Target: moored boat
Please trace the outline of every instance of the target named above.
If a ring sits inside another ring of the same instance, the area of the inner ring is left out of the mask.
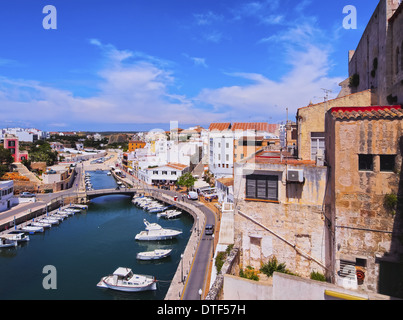
[[[134,274],[130,268],[120,267],[115,270],[113,274],[102,278],[100,282],[96,286],[103,288],[107,288],[120,291],[131,292],[136,292],[150,290],[156,290],[156,280],[153,276]]]
[[[11,240],[6,237],[2,236],[0,236],[0,248],[15,247],[17,246],[17,241],[15,240]]]
[[[167,257],[171,254],[172,250],[173,249],[157,249],[153,251],[141,252],[136,255],[136,258],[140,260],[154,260],[161,259]]]
[[[144,223],[146,226],[146,230],[139,233],[135,236],[135,239],[138,240],[152,241],[153,240],[163,240],[172,239],[181,234],[183,232],[182,231],[171,229],[166,229],[162,228],[159,224],[155,223],[150,223],[146,220],[144,218]]]
[[[44,227],[40,226],[34,226],[30,224],[28,225],[27,225],[21,228],[22,231],[31,233],[42,232],[44,231]]]
[[[18,231],[12,231],[6,234],[2,235],[2,237],[6,238],[9,240],[13,241],[17,241],[17,243],[21,242],[25,242],[30,240],[29,236],[26,233]]]

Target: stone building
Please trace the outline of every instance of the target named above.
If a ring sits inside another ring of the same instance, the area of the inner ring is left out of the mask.
[[[368,24],[356,49],[349,52],[349,79],[341,84],[343,88],[341,94],[351,93],[363,91],[369,89],[373,89],[376,93],[378,101],[374,105],[390,105],[403,103],[403,60],[402,56],[403,46],[403,4],[401,0],[381,0],[374,12]]]
[[[261,150],[255,154],[235,164],[234,181],[234,195],[236,212],[235,217],[235,238],[240,239],[240,262],[243,267],[250,265],[258,270],[262,263],[267,263],[269,259],[275,256],[279,262],[286,264],[287,268],[303,276],[309,276],[311,271],[318,271],[324,274],[327,267],[325,252],[325,225],[323,206],[326,184],[326,167],[316,165],[314,161],[303,161],[294,159],[285,153]]]
[[[371,90],[364,90],[364,91],[340,97],[317,104],[312,104],[298,109],[296,117],[297,118],[298,134],[297,140],[298,158],[305,160],[316,160],[317,154],[321,149],[323,153],[325,149],[325,115],[328,110],[334,107],[356,106],[354,107],[373,105],[377,99]]]
[[[403,196],[402,162],[403,130],[403,110],[400,106],[373,107],[336,107],[329,110],[326,115],[326,158],[329,169],[329,177],[326,198],[326,216],[331,224],[331,231],[327,249],[335,277],[334,281],[341,285],[349,284],[353,288],[365,290],[403,298],[403,269],[402,256],[403,252],[402,205],[397,200]]]

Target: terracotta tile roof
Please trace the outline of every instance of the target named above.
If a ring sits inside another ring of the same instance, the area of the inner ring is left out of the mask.
[[[403,113],[402,106],[398,105],[394,106],[380,106],[358,107],[337,107],[330,109],[330,113],[332,114],[333,118],[340,120],[347,120],[378,119],[392,118],[403,119]]]
[[[229,130],[231,126],[231,123],[211,123],[209,129],[211,131],[216,130],[218,131]]]
[[[234,182],[234,178],[222,178],[215,180],[219,182],[222,184],[228,187],[228,186],[232,186]]]
[[[181,171],[188,167],[189,166],[181,164],[179,163],[168,163],[166,166],[179,170],[181,170]]]
[[[232,131],[240,130],[244,131],[249,130],[266,131],[269,132],[269,124],[264,122],[260,122],[258,123],[234,123],[232,126]]]

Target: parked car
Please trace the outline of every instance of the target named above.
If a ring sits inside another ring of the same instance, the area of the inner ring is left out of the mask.
[[[19,196],[19,197],[24,198],[29,198],[36,197],[36,195],[32,193],[28,192],[22,192]]]
[[[188,194],[188,199],[193,200],[198,200],[198,193],[194,191],[189,191]]]
[[[214,225],[210,224],[208,224],[207,226],[206,224],[205,230],[205,234],[208,235],[213,235],[214,233]]]

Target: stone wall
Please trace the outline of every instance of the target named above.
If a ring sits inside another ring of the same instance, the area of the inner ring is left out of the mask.
[[[348,106],[370,106],[376,104],[376,95],[370,90],[366,90],[364,91],[334,99],[326,102],[311,105],[298,109],[297,115],[298,133],[298,158],[305,160],[316,160],[311,158],[311,132],[325,132],[325,114],[330,108]]]
[[[245,176],[242,171],[247,169],[247,164],[236,166],[235,182],[234,182],[236,202],[235,227],[235,238],[241,237],[240,262],[243,267],[250,266],[259,269],[262,263],[266,263],[274,255],[280,263],[285,263],[290,270],[303,276],[309,276],[313,270],[325,273],[326,260],[325,253],[325,246],[327,229],[323,212],[323,207],[326,184],[327,167],[303,166],[304,170],[305,182],[297,186],[286,182],[284,176],[284,171],[272,171],[280,169],[275,165],[254,164],[254,172],[277,172],[282,177],[279,181],[279,203],[245,200]],[[294,198],[290,197],[287,188],[298,189],[298,201]],[[282,165],[285,170],[286,166]]]
[[[356,49],[349,62],[349,75],[350,77],[356,74],[359,76],[359,84],[355,87],[350,88],[352,92],[359,92],[371,88],[376,89],[378,98],[377,104],[382,105],[390,105],[399,103],[403,103],[402,100],[397,101],[390,103],[387,98],[389,94],[398,95],[401,100],[403,90],[399,83],[394,89],[393,86],[398,83],[393,81],[393,74],[394,70],[393,63],[393,58],[396,52],[396,43],[394,37],[401,38],[401,24],[402,14],[394,21],[395,29],[390,25],[389,20],[399,5],[399,0],[381,0],[374,12],[368,24]]]
[[[380,268],[379,262],[383,259],[392,262],[398,262],[403,252],[403,244],[401,240],[402,228],[402,217],[400,212],[393,213],[384,206],[385,195],[392,193],[397,194],[403,191],[398,187],[401,182],[402,157],[399,143],[403,134],[403,120],[399,119],[353,120],[348,121],[334,120],[329,113],[327,120],[329,129],[327,135],[329,163],[331,169],[330,192],[327,198],[327,215],[331,216],[334,233],[333,262],[336,268],[336,272],[341,269],[340,260],[350,261],[354,265],[359,261],[365,272],[365,280],[359,284],[362,289],[378,292]],[[386,172],[380,171],[380,155],[395,155],[396,155],[396,171]],[[373,154],[373,170],[359,170],[359,154]]]

